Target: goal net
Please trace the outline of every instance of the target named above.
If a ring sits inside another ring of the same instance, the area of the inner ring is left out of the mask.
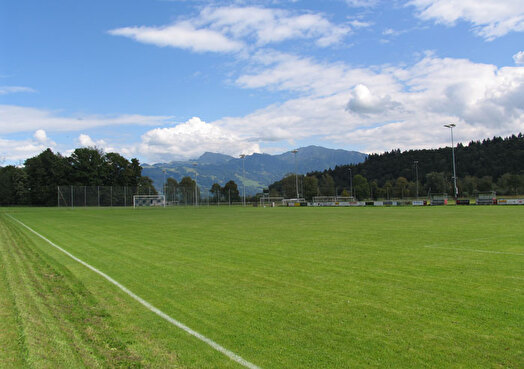
[[[139,207],[148,207],[159,206],[164,207],[166,206],[165,197],[164,195],[134,195],[133,198],[133,206],[134,208]]]

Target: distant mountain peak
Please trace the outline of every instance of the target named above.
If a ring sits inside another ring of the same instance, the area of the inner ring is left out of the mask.
[[[200,164],[204,165],[209,164],[213,165],[225,163],[232,159],[233,159],[233,157],[228,155],[218,153],[206,152],[200,156],[196,161]]]
[[[297,149],[296,162],[292,151],[276,155],[261,153],[255,153],[246,156],[244,164],[240,158],[218,153],[206,152],[196,160],[178,161],[150,166],[144,165],[143,174],[148,176],[154,181],[156,188],[161,188],[165,169],[167,176],[179,181],[185,176],[193,177],[197,172],[199,185],[204,189],[209,189],[214,182],[223,185],[229,180],[233,180],[240,185],[244,173],[246,181],[246,194],[253,194],[259,192],[270,184],[280,179],[288,173],[296,171],[302,174],[336,167],[337,165],[354,164],[364,161],[368,155],[354,151],[338,150],[311,145]]]

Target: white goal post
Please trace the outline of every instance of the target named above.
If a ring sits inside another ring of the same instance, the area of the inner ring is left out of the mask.
[[[133,198],[133,206],[134,208],[139,207],[147,207],[158,206],[165,207],[166,205],[165,199],[165,195],[134,195]]]

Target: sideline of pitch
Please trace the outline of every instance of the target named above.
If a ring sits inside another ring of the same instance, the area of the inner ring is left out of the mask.
[[[6,215],[60,251],[74,260],[101,276],[124,292],[136,301],[165,320],[174,325],[207,344],[217,351],[220,352],[232,360],[249,369],[261,369],[261,368],[242,358],[242,357],[227,349],[210,339],[197,332],[163,312],[125,287],[105,273],[85,262],[64,249],[51,241],[19,220],[6,213]]]

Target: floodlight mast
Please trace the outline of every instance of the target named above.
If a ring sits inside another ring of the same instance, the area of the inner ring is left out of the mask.
[[[163,183],[163,187],[162,191],[163,195],[165,195],[166,189],[166,169],[161,170],[163,171],[163,180],[164,178]]]
[[[299,198],[298,183],[297,163],[296,155],[298,152],[297,148],[296,150],[295,148],[292,152],[294,155],[295,174],[296,180],[296,196],[297,200]]]
[[[245,159],[246,155],[245,154],[241,154],[240,157],[242,160],[242,164],[243,174],[242,178],[243,190],[243,205],[245,208],[246,203],[245,194]]]
[[[444,127],[449,128],[451,132],[452,155],[453,169],[454,191],[454,195],[455,201],[458,197],[457,179],[456,174],[455,157],[454,150],[453,129],[457,125],[453,123],[448,124],[444,125]]]

